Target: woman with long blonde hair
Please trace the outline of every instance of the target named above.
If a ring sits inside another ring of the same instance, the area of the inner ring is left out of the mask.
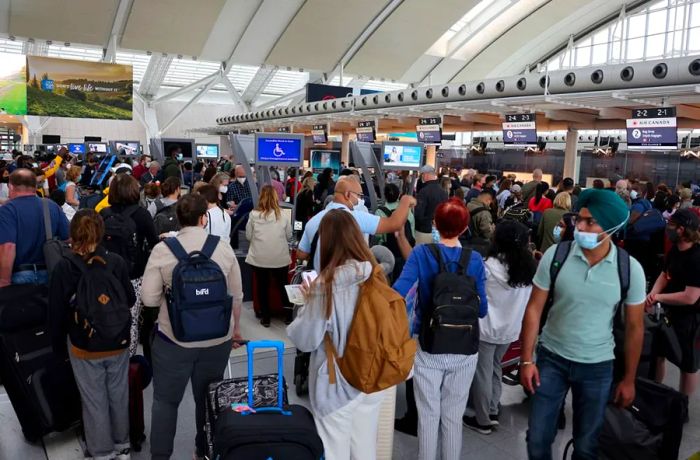
[[[324,346],[324,336],[328,333],[339,356],[343,356],[349,332],[362,284],[371,277],[379,276],[383,279],[383,273],[372,273],[377,263],[369,249],[357,223],[351,213],[344,210],[335,209],[328,212],[321,221],[319,228],[320,274],[306,291],[306,302],[298,311],[296,319],[287,329],[288,335],[299,351],[311,353],[309,369],[309,395],[317,429],[323,442],[326,458],[345,460],[372,460],[376,458],[377,432],[380,405],[385,395],[384,391],[368,394],[364,393],[350,385],[341,373],[336,363],[329,364]],[[330,383],[329,365],[335,366],[335,384]]]
[[[287,324],[291,318],[291,307],[286,294],[287,274],[291,260],[288,242],[292,235],[292,228],[290,220],[283,218],[275,189],[270,185],[265,185],[260,192],[258,206],[250,213],[246,228],[246,237],[251,244],[245,262],[252,266],[256,280],[257,299],[261,307],[261,324],[266,327],[270,327],[270,298],[269,293],[271,289],[278,289],[284,306],[288,310]]]

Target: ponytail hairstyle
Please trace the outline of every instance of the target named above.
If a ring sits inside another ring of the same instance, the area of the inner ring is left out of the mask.
[[[94,252],[99,244],[102,240],[104,233],[104,225],[102,217],[93,209],[82,209],[75,214],[70,224],[70,234],[72,242],[72,251],[86,259],[88,256]]]

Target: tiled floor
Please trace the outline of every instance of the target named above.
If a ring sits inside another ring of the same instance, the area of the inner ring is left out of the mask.
[[[503,406],[499,430],[486,436],[464,429],[462,458],[474,460],[526,459],[525,436],[527,425],[528,404],[520,387],[504,387],[502,402]],[[0,391],[0,460],[77,460],[82,458],[81,447],[78,436],[71,432],[54,435],[45,438],[43,446],[28,445],[22,436],[20,428],[6,394]],[[287,348],[285,354],[285,375],[290,385],[289,402],[307,405],[308,400],[299,400],[294,393],[292,381],[294,349],[287,339],[282,322],[274,322],[270,329],[263,329],[254,318],[249,304],[243,314],[243,329],[245,338],[286,340]],[[173,460],[188,460],[192,458],[194,434],[194,403],[189,390],[180,406]],[[696,394],[691,403],[690,423],[685,426],[680,459],[687,459],[691,454],[700,450],[700,394]],[[394,441],[394,459],[409,460],[415,458],[417,450],[417,439],[397,432]],[[255,355],[256,372],[263,373],[274,372],[276,363],[273,353],[264,352]],[[243,348],[232,352],[231,367],[233,376],[241,376],[247,374]],[[553,459],[561,459],[565,444],[571,437],[571,423],[566,430],[559,433],[554,448]],[[150,427],[150,410],[152,391],[149,386],[144,395],[146,427]],[[400,387],[397,398],[397,414],[401,415],[405,411],[404,390]],[[132,455],[133,460],[145,460],[149,458],[148,451],[148,439],[143,447],[143,451]],[[679,374],[669,365],[668,384],[676,386]],[[572,420],[569,403],[566,410],[568,421]]]

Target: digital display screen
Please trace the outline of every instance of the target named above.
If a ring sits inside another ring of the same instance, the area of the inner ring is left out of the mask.
[[[218,158],[219,154],[219,146],[215,144],[196,144],[197,158]]]
[[[115,150],[117,155],[128,156],[135,156],[139,154],[140,150],[140,143],[135,141],[114,141]]]
[[[88,151],[92,153],[107,153],[108,151],[108,145],[105,143],[88,143]]]
[[[311,164],[312,172],[316,175],[320,174],[325,168],[331,168],[337,178],[340,172],[340,163],[341,155],[340,151],[322,150],[311,150]]]
[[[384,167],[389,170],[394,169],[418,169],[422,166],[423,156],[423,148],[422,144],[385,143],[383,146]]]
[[[302,162],[302,135],[289,135],[285,136],[260,133],[256,135],[256,163],[263,164],[279,164],[300,165]]]
[[[72,143],[68,144],[68,149],[69,153],[76,155],[82,155],[86,153],[86,151],[85,144],[81,143]]]
[[[167,140],[163,139],[163,154],[166,159],[169,155],[168,153],[172,146],[176,146],[180,148],[180,151],[185,159],[189,158],[189,159],[193,158],[193,153],[194,145],[192,141],[188,139],[171,139]]]
[[[432,144],[440,144],[442,141],[442,131],[439,125],[428,125],[424,126],[417,126],[417,137],[418,141],[425,143]]]
[[[362,142],[367,142],[371,143],[375,141],[375,133],[374,128],[358,128],[357,133],[356,131],[357,141]],[[362,129],[363,131],[359,131]]]
[[[626,120],[627,142],[628,150],[674,150],[678,148],[677,122],[675,108],[670,107],[668,108],[638,109],[633,110],[631,119]]]
[[[503,143],[507,146],[536,146],[538,139],[535,114],[531,113],[523,114],[506,114],[505,121],[502,125],[503,133]]]
[[[327,131],[325,125],[314,125],[311,132],[312,134],[312,139],[314,144],[327,144]]]

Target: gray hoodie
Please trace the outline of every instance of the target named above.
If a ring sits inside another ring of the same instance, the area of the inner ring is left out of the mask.
[[[349,261],[337,269],[333,284],[333,305],[330,319],[325,319],[325,305],[323,291],[318,285],[314,287],[305,305],[299,309],[296,319],[287,328],[288,335],[300,351],[311,352],[309,375],[309,390],[312,409],[316,416],[322,417],[332,413],[343,407],[362,393],[346,381],[335,363],[337,383],[333,385],[329,384],[328,367],[323,340],[327,330],[330,334],[339,357],[343,355],[347,336],[353,317],[359,293],[360,284],[370,276],[372,269],[370,262]]]

